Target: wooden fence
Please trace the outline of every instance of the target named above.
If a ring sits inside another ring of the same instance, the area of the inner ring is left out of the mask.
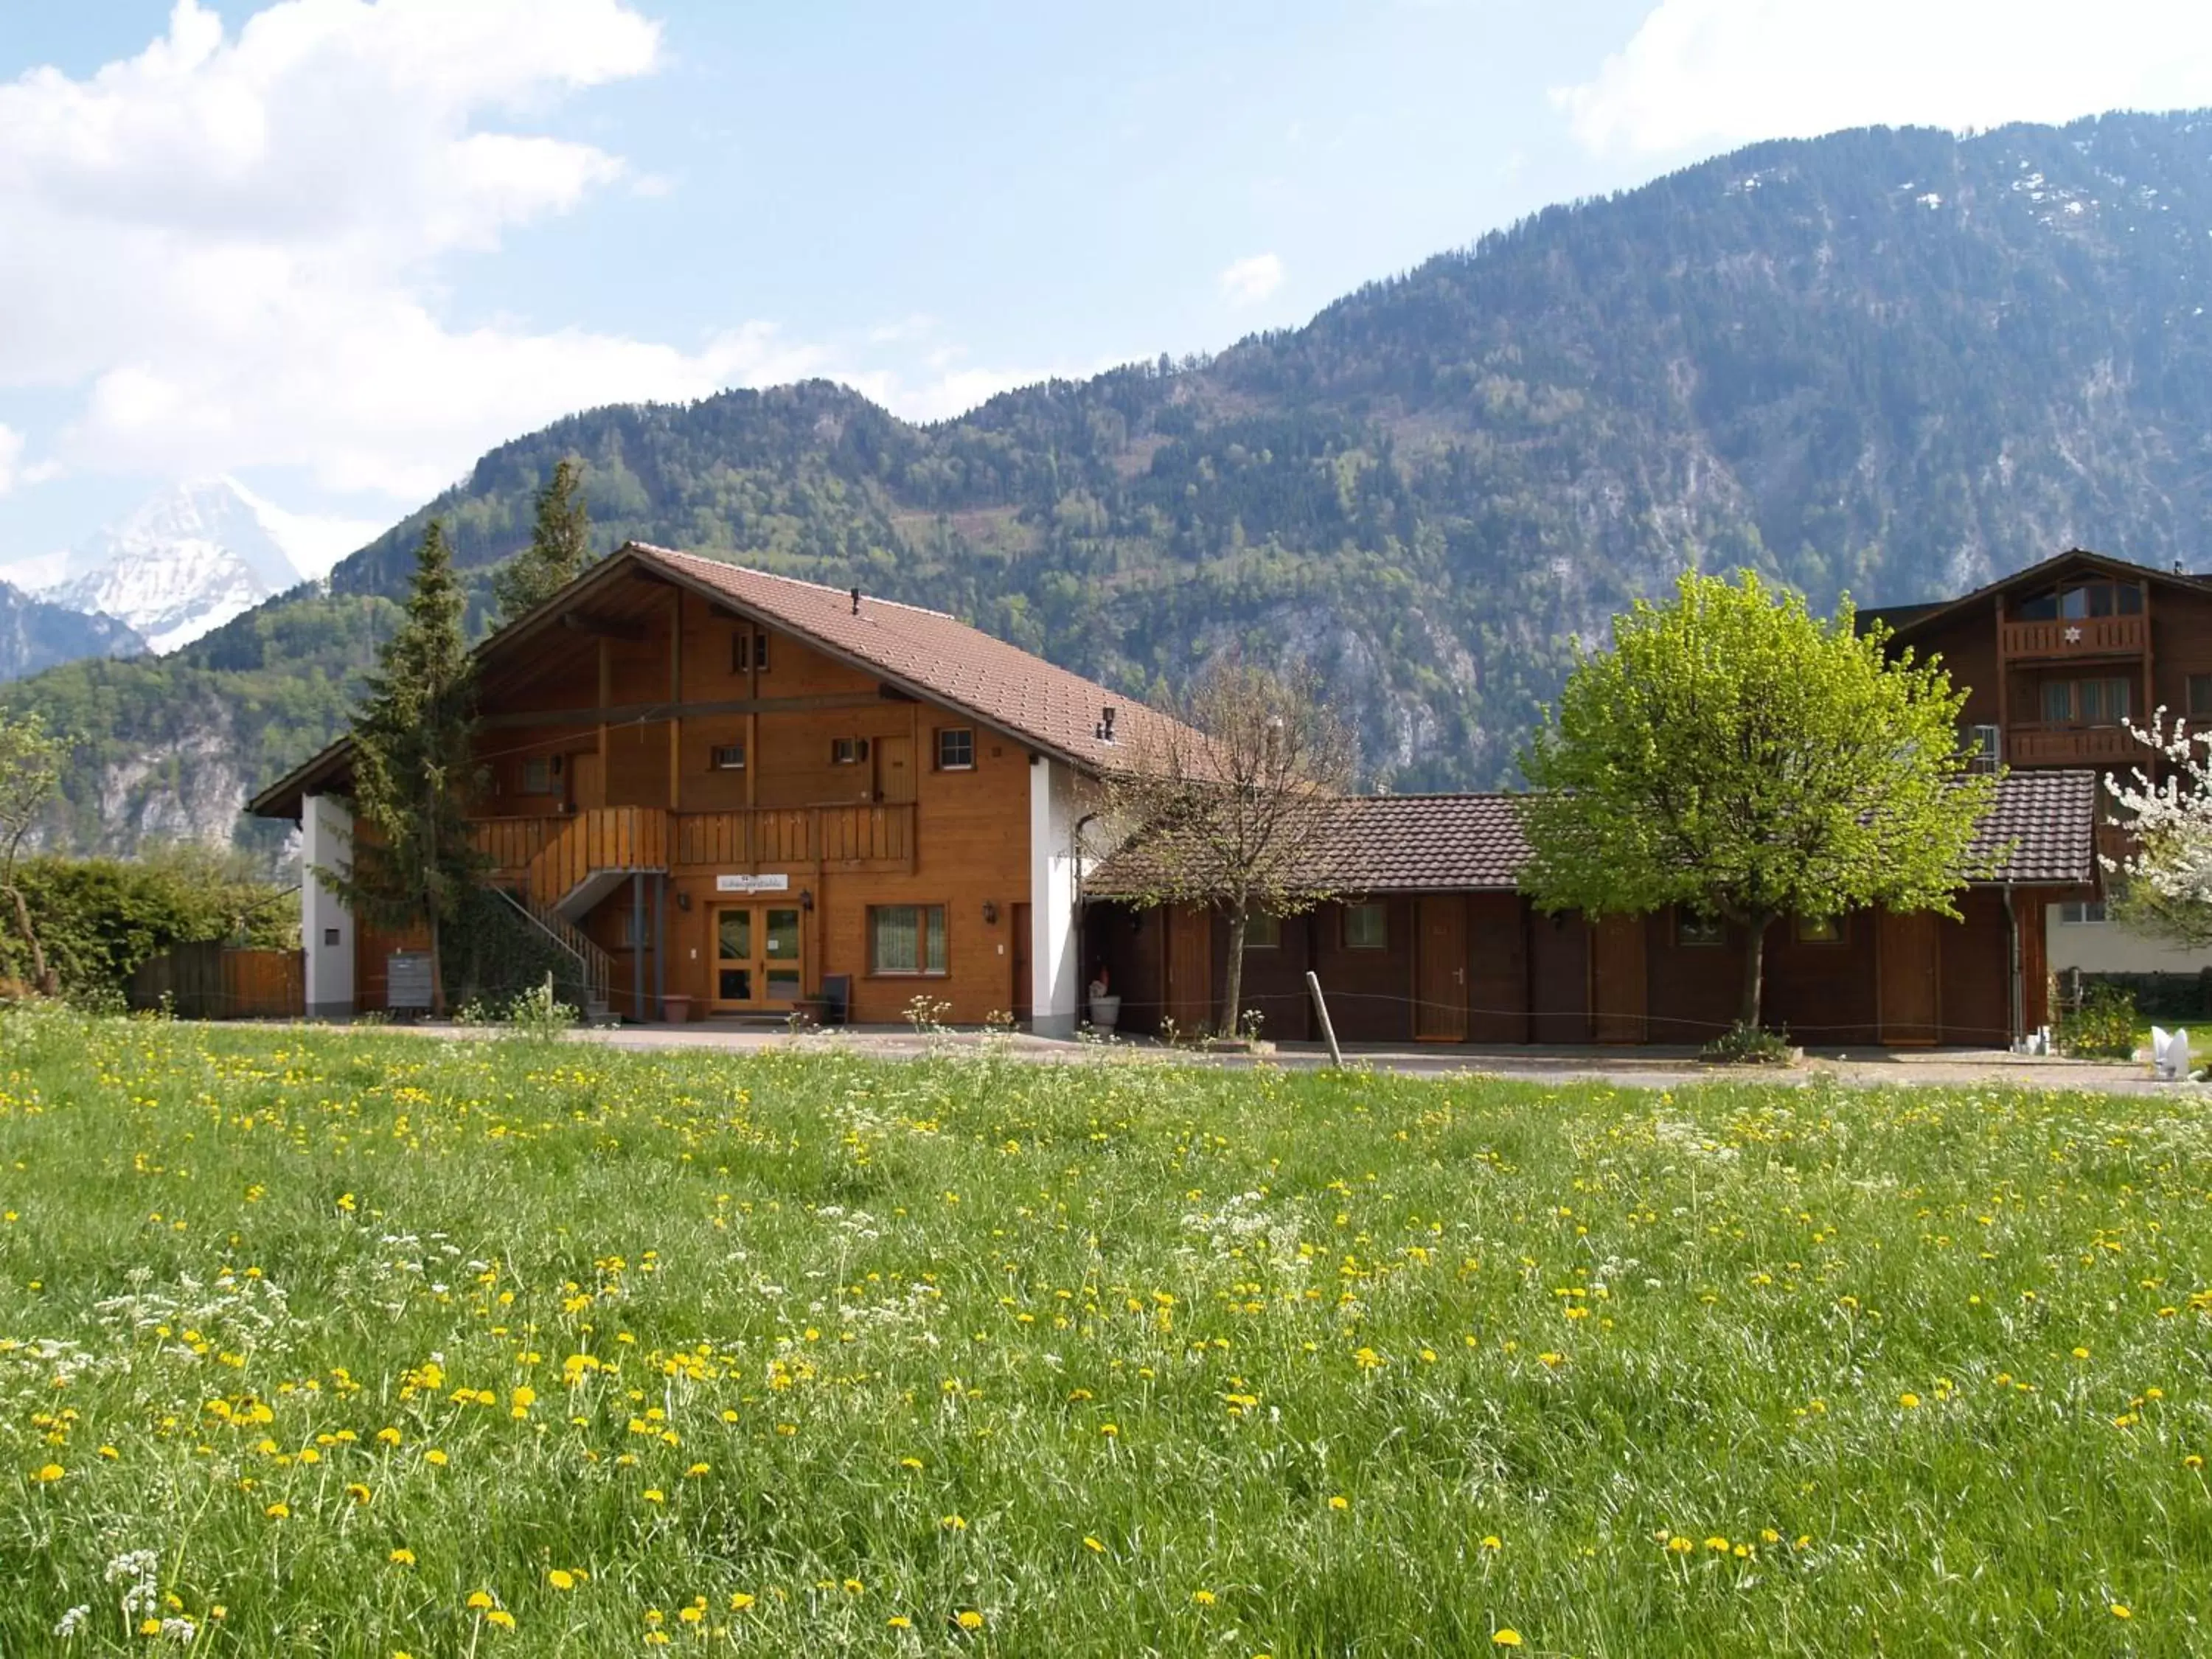
[[[166,1006],[177,1017],[198,1019],[299,1018],[304,1014],[304,965],[302,951],[228,947],[216,941],[178,945],[141,963],[131,976],[128,999],[133,1009],[151,1010]]]

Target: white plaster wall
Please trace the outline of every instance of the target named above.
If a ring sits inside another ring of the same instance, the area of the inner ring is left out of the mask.
[[[2196,974],[2212,965],[2212,951],[2183,949],[2134,933],[2114,923],[2068,923],[2061,921],[2062,908],[2056,903],[2046,906],[2046,941],[2049,965],[2055,974],[2075,968],[2087,972],[2162,973]]]
[[[1032,1031],[1045,1036],[1072,1037],[1077,1030],[1079,969],[1076,951],[1077,894],[1080,873],[1074,829],[1081,810],[1075,777],[1069,768],[1041,757],[1030,765],[1030,878]]]
[[[337,799],[311,795],[303,800],[301,905],[305,1006],[309,1017],[350,1016],[355,1011],[355,923],[349,910],[337,893],[313,876],[315,868],[350,871],[350,816]]]

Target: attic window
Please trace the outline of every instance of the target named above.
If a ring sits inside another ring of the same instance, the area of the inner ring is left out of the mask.
[[[713,746],[710,757],[712,769],[719,770],[734,770],[744,769],[746,764],[745,745],[741,742]]]
[[[936,732],[937,750],[937,769],[941,771],[973,769],[975,763],[974,732],[971,728],[941,728]]]
[[[767,672],[769,665],[769,636],[763,633],[740,631],[732,635],[732,674],[744,674],[749,672]]]

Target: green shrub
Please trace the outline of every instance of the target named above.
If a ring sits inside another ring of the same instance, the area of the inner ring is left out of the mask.
[[[2098,984],[2087,988],[2079,1006],[2062,1016],[2055,1038],[2061,1053],[2077,1058],[2132,1059],[2136,1050],[2138,1018],[2133,995],[2113,985]]]
[[[1725,1033],[1706,1043],[1700,1051],[1700,1059],[1707,1063],[1747,1065],[1786,1065],[1790,1062],[1792,1048],[1787,1032],[1737,1022]]]

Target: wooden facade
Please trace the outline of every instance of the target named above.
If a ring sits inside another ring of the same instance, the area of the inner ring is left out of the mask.
[[[1364,1043],[1701,1044],[1727,1030],[1735,1018],[1742,975],[1741,930],[1682,928],[1673,912],[1598,921],[1541,913],[1515,892],[1480,891],[1370,895],[1386,915],[1382,948],[1346,949],[1341,903],[1282,922],[1277,945],[1247,951],[1243,1002],[1261,1013],[1263,1036],[1298,1041],[1320,1037],[1304,980],[1309,968],[1321,979],[1340,1040]],[[2078,890],[2015,888],[2009,913],[2002,890],[1975,887],[1960,896],[1960,919],[1861,912],[1824,931],[1776,921],[1765,940],[1765,1018],[1808,1044],[1998,1047],[2050,1020],[2039,917],[2044,903]],[[1164,1014],[1182,1031],[1224,1025],[1227,918],[1206,912],[1148,913],[1111,902],[1091,904],[1085,919],[1085,962],[1122,998],[1119,1028],[1135,1034],[1158,1033]],[[1174,975],[1205,960],[1209,994],[1202,1008]],[[2013,1008],[2014,948],[2019,949],[2021,1008]]]
[[[2212,714],[2212,580],[2142,567],[2075,550],[1952,602],[1861,613],[1864,621],[1880,618],[1893,629],[1893,648],[1941,658],[1954,684],[1969,691],[1960,722],[1970,732],[1995,732],[1994,760],[2013,769],[2058,767],[2126,771],[2153,760],[2127,728],[2146,726],[2159,708],[2199,720]]]

